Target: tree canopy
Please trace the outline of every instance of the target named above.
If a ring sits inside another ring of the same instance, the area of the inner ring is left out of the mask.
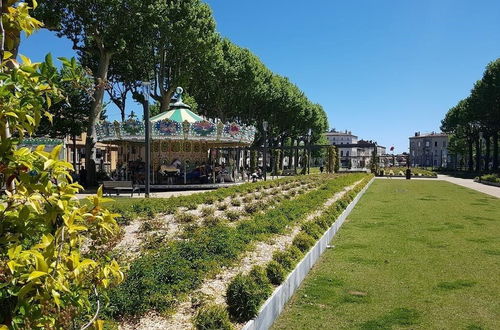
[[[453,145],[459,150],[463,150],[467,145],[469,169],[472,171],[474,150],[476,157],[475,164],[478,171],[482,167],[488,170],[498,171],[498,160],[500,124],[500,58],[487,65],[482,78],[475,83],[468,97],[462,100],[455,106],[450,109],[443,120],[441,128],[443,131],[452,135]],[[484,141],[484,149],[481,145],[481,136]],[[491,151],[493,151],[493,156],[491,157]]]

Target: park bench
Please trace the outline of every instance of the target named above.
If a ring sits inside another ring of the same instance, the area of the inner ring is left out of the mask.
[[[284,171],[283,169],[282,175],[285,176],[289,176],[296,175],[296,171],[293,169],[285,169]]]
[[[140,189],[138,186],[134,185],[132,181],[103,181],[103,192],[108,194],[109,195],[111,190],[112,191],[118,195],[120,194],[120,191],[125,190],[129,191],[130,189],[131,193],[132,198],[135,191],[138,191],[139,195],[140,193]]]

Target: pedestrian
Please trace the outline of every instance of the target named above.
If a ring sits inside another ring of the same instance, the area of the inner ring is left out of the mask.
[[[79,182],[86,190],[87,186],[87,171],[83,165],[80,170],[79,177]]]

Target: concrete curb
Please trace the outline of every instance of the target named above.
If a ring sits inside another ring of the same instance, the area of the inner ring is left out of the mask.
[[[274,322],[282,312],[286,303],[292,296],[306,276],[309,271],[326,249],[328,245],[340,228],[359,200],[370,186],[375,178],[372,178],[336,220],[333,224],[318,241],[315,245],[306,255],[280,286],[276,288],[272,295],[266,301],[261,308],[258,315],[254,319],[249,321],[244,325],[243,330],[255,330],[268,329]]]

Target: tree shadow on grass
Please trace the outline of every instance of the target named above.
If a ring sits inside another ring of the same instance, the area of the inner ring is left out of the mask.
[[[441,290],[449,291],[454,290],[470,287],[475,286],[476,282],[468,280],[458,280],[454,281],[446,282],[441,282],[435,287]]]
[[[415,310],[406,308],[396,308],[388,313],[376,319],[368,321],[360,325],[360,329],[365,330],[387,330],[392,329],[393,326],[401,326],[412,325],[417,324],[420,316],[419,312]]]

